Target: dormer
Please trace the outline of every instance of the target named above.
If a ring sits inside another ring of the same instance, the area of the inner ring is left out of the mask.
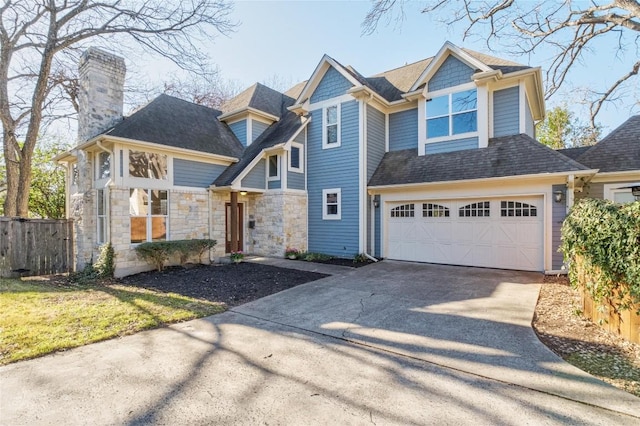
[[[222,108],[223,114],[219,116],[219,120],[226,123],[245,148],[250,145],[271,125],[280,120],[282,113],[283,103],[285,95],[259,83],[256,83],[223,105]]]
[[[409,100],[418,99],[418,147],[420,155],[468,149],[488,147],[489,138],[524,133],[534,138],[534,123],[544,117],[544,102],[540,68],[533,68],[461,48],[447,41],[403,98]]]

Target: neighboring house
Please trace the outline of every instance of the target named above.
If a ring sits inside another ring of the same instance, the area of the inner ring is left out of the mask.
[[[75,218],[78,268],[95,258],[98,245],[110,240],[116,251],[116,275],[124,275],[149,268],[135,257],[134,245],[142,241],[211,237],[219,242],[211,256],[217,259],[236,249],[261,255],[282,256],[287,246],[346,258],[361,253],[392,259],[539,271],[561,270],[564,261],[558,250],[561,223],[574,198],[588,181],[592,183],[600,166],[570,158],[535,141],[534,124],[544,116],[541,68],[529,67],[447,44],[433,57],[367,78],[325,55],[308,80],[282,94],[257,83],[230,101],[219,111],[162,95],[127,118],[122,118],[123,59],[92,48],[84,54],[80,66],[81,81],[79,146],[57,158],[69,165],[69,216]]]

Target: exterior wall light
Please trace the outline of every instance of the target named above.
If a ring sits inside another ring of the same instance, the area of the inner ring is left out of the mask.
[[[247,191],[242,191],[241,190],[240,195],[245,196],[247,195]]]
[[[375,197],[374,196],[373,202],[374,208],[378,208],[380,204],[380,202],[379,198]],[[640,188],[639,189],[640,191]]]
[[[558,191],[554,191],[554,199],[556,203],[560,203],[563,201],[564,193],[563,191],[559,190]]]

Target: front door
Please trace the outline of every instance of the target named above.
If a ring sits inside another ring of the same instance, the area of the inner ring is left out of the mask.
[[[225,206],[226,214],[225,213],[226,228],[225,247],[226,253],[231,253],[231,204],[227,202]],[[243,219],[243,204],[239,203],[237,204],[238,212],[238,233],[237,231],[238,239],[238,250],[243,250],[243,225],[242,227]]]

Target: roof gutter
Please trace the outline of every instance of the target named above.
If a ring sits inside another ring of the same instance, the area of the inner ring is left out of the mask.
[[[528,180],[546,178],[550,178],[573,175],[576,176],[585,176],[590,178],[598,172],[597,168],[588,170],[573,171],[539,174],[517,175],[487,178],[466,179],[432,182],[425,182],[401,184],[367,186],[370,193],[375,192],[374,190],[382,191],[405,188],[410,189],[423,187],[438,186],[474,183],[493,182],[516,178]]]

